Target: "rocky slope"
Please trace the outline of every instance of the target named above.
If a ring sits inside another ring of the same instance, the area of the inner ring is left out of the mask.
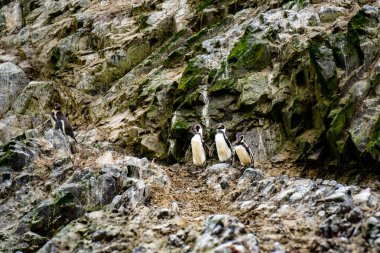
[[[380,113],[379,2],[362,0],[300,1],[180,0],[128,1],[52,0],[44,1],[0,0],[0,225],[0,251],[45,252],[99,252],[120,251],[143,252],[282,252],[337,251],[341,252],[380,251],[379,177],[380,167]],[[188,129],[194,122],[204,125],[206,142],[211,143],[217,122],[225,122],[230,140],[238,132],[244,132],[254,152],[256,169],[244,170],[210,162],[207,171],[193,175],[190,165],[184,165],[184,155],[190,140]],[[74,127],[80,145],[74,145],[59,132],[50,129],[49,114],[55,102],[61,103]]]

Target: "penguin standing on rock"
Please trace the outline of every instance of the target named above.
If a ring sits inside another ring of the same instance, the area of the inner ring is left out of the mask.
[[[203,134],[201,126],[198,124],[194,124],[196,125],[192,126],[191,130],[194,135],[191,140],[191,148],[193,160],[194,165],[198,168],[199,167],[205,167],[206,163],[206,150],[207,146],[204,141],[203,138]]]
[[[244,140],[244,135],[240,133],[237,133],[236,136],[236,142],[234,156],[234,160],[236,156],[236,154],[238,158],[241,164],[240,165],[253,167],[254,165],[254,160],[252,151]]]
[[[60,104],[56,103],[55,104],[51,114],[52,122],[53,120],[53,125],[56,130],[60,129],[64,134],[71,137],[77,144],[77,141],[74,135],[73,130],[68,120],[64,115],[61,110],[61,108]]]
[[[218,157],[221,162],[225,162],[231,159],[232,155],[232,149],[231,144],[226,135],[226,129],[224,124],[220,123],[216,125],[217,129],[215,136],[215,143],[218,156]]]

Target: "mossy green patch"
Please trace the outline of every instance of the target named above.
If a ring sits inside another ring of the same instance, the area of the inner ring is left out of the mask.
[[[207,28],[204,28],[202,29],[198,32],[196,33],[187,40],[186,44],[189,46],[190,46],[200,41],[207,33]]]
[[[184,56],[187,51],[188,50],[184,47],[180,47],[169,54],[167,58],[163,61],[163,66],[167,68],[174,67],[179,64],[184,60]]]
[[[326,136],[330,146],[334,152],[336,154],[341,153],[343,150],[346,139],[345,131],[347,128],[350,122],[351,121],[355,111],[355,105],[353,102],[349,102],[349,103],[339,110],[335,111],[331,112],[336,114],[335,115],[326,134]]]
[[[215,93],[228,91],[229,92],[237,92],[235,88],[237,82],[237,78],[235,77],[231,78],[221,79],[219,79],[214,82],[211,87],[210,92],[211,94]]]
[[[171,130],[188,129],[189,126],[187,122],[179,120],[178,120],[174,122],[171,127]]]
[[[207,73],[208,72],[206,68],[205,68],[201,59],[197,57],[191,60],[186,67],[186,68],[183,73],[181,80],[178,86],[178,90],[182,92],[190,89],[195,87],[200,83],[202,79]]]
[[[234,47],[229,54],[227,60],[231,67],[235,69],[241,69],[258,71],[263,69],[270,65],[271,59],[271,48],[268,42],[259,40],[253,36],[249,30],[248,29],[240,40]]]
[[[380,157],[380,117],[379,117],[374,127],[373,134],[372,134],[370,143],[367,145],[367,149],[370,154],[372,157],[372,158],[376,160],[377,159]]]
[[[196,6],[197,11],[201,11],[205,9],[211,5],[214,4],[215,0],[203,0],[202,2],[201,0],[199,4],[198,2],[197,8]]]

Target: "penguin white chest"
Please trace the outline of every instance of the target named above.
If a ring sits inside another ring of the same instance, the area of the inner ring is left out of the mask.
[[[218,133],[215,135],[215,139],[216,147],[217,151],[219,160],[222,162],[226,161],[230,159],[232,154],[231,150],[228,145],[222,133]]]
[[[193,159],[193,163],[197,166],[202,166],[204,165],[206,160],[206,156],[202,141],[200,135],[195,135],[191,140],[192,153]]]
[[[57,115],[56,117],[57,112],[58,111],[54,110],[52,111],[53,115],[51,115],[51,122],[54,129],[56,126]]]
[[[251,159],[250,155],[244,147],[244,146],[239,145],[235,147],[236,154],[237,154],[240,161],[241,165],[246,166],[250,165],[251,163]]]

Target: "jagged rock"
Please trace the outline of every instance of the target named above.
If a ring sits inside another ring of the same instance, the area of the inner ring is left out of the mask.
[[[22,91],[29,81],[25,73],[17,66],[12,63],[0,63],[0,95],[0,115],[4,115],[6,111],[10,108],[16,98]]]
[[[360,221],[362,218],[362,210],[361,212],[360,208],[356,207],[355,208],[351,210],[351,211],[348,215],[347,219],[350,221],[355,223]]]
[[[321,21],[324,22],[328,22],[336,20],[338,17],[344,15],[346,11],[345,10],[345,9],[341,7],[331,6],[323,6],[319,9],[318,13]]]
[[[33,124],[31,117],[28,115],[11,115],[0,120],[0,145],[2,144],[4,145],[8,143],[12,139],[18,136],[23,134],[26,129],[32,128]]]
[[[133,208],[140,204],[144,203],[147,198],[149,197],[150,191],[150,187],[146,185],[143,181],[139,180],[137,180],[135,184],[127,190],[124,194],[127,198],[128,200],[128,204]]]
[[[96,193],[97,201],[101,206],[109,203],[117,193],[118,189],[117,181],[111,176],[106,174],[105,174],[98,176],[97,183],[97,188]]]
[[[23,241],[27,242],[29,245],[30,249],[37,249],[48,241],[48,238],[42,236],[38,234],[34,233],[30,231],[23,235]]]
[[[70,192],[65,193],[63,192],[57,192],[55,201],[47,200],[42,203],[34,210],[30,225],[31,231],[35,232],[41,235],[49,235],[56,229],[63,225],[67,224],[72,220],[78,218],[82,213],[82,206],[78,199]]]
[[[247,179],[251,181],[258,181],[262,179],[263,177],[263,172],[260,170],[259,169],[247,168],[244,172],[242,176],[243,179]]]
[[[122,206],[124,199],[122,195],[116,195],[113,199],[111,203],[109,205],[111,211],[118,211],[121,206]]]
[[[93,241],[100,241],[104,240],[106,241],[110,241],[114,238],[118,236],[120,234],[120,230],[118,229],[113,229],[109,230],[98,230],[93,233],[92,237]]]
[[[236,248],[240,251],[255,252],[259,251],[258,247],[258,243],[256,237],[252,234],[247,233],[244,226],[237,218],[226,215],[215,215],[209,217],[206,222],[205,227],[201,235],[197,240],[193,249],[197,252],[229,252],[228,249],[232,249]]]
[[[57,155],[57,156],[61,158],[65,158],[71,155],[71,153],[69,141],[68,136],[64,135],[62,131],[61,130],[49,129],[45,134],[45,139],[52,143],[52,148]]]
[[[34,158],[38,156],[40,152],[38,148],[36,143],[27,141],[29,140],[22,141],[26,137],[22,135],[23,136],[19,136],[20,141],[13,141],[7,144],[0,153],[0,166],[9,166],[14,170],[19,171],[29,164]]]

